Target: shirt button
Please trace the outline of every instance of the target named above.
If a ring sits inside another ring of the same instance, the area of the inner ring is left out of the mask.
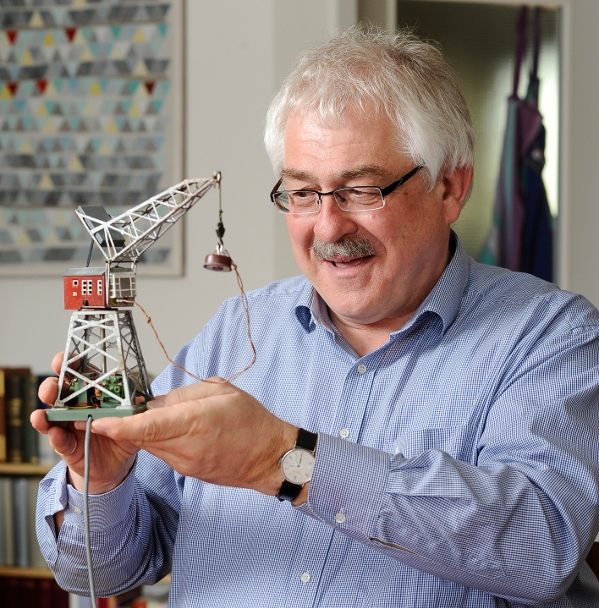
[[[360,374],[364,374],[367,370],[367,369],[366,365],[362,364],[359,364],[357,368],[358,373]]]
[[[345,522],[346,521],[346,517],[344,513],[341,511],[335,515],[335,521],[339,524],[341,524]]]
[[[304,583],[305,583],[309,582],[311,578],[309,573],[308,572],[304,572],[300,577],[300,580]]]
[[[340,437],[344,439],[348,438],[350,436],[350,432],[349,429],[345,428],[344,428],[339,431],[339,433]]]
[[[82,512],[82,510],[77,506],[73,505],[72,507],[74,512],[77,514],[81,514]]]

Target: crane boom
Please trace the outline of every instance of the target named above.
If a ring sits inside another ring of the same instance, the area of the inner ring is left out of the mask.
[[[211,187],[220,187],[221,174],[217,172],[210,178],[199,178],[187,179],[115,217],[111,217],[102,207],[79,207],[75,212],[90,235],[98,245],[109,265],[123,263],[136,264],[142,254],[188,211]]]

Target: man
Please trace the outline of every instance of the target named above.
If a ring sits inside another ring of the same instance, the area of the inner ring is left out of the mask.
[[[257,361],[232,383],[224,381],[245,366],[252,352],[240,342],[246,318],[239,297],[225,302],[204,330],[177,354],[178,364],[208,381],[196,383],[172,365],[153,384],[157,398],[146,413],[124,419],[101,419],[92,424],[90,503],[94,572],[100,596],[159,579],[172,570],[170,606],[472,606],[599,606],[599,585],[583,559],[598,532],[599,314],[586,300],[529,276],[480,265],[467,257],[451,229],[468,195],[472,179],[473,129],[456,79],[437,49],[403,32],[394,36],[352,28],[304,55],[273,102],[267,118],[266,143],[279,182],[270,197],[286,217],[294,253],[304,276],[279,282],[248,294]],[[82,516],[83,425],[49,427],[41,411],[31,420],[65,459],[41,483],[37,525],[42,549],[61,586],[83,595],[87,588]],[[44,383],[40,395],[49,404],[57,395],[56,380]]]

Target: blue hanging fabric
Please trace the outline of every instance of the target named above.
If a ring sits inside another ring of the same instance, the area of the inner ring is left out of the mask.
[[[508,99],[508,112],[491,228],[480,256],[480,261],[534,274],[548,281],[552,281],[553,253],[553,240],[552,221],[541,173],[544,165],[545,132],[538,106],[539,81],[537,72],[540,43],[540,9],[535,9],[533,64],[526,97],[523,101],[518,96],[520,72],[526,48],[528,17],[528,7],[521,7],[517,22],[517,40],[512,93]]]
[[[520,108],[520,118],[519,122],[521,147],[520,182],[525,207],[520,250],[520,270],[533,274],[548,281],[553,281],[553,222],[542,177],[542,172],[545,162],[545,147],[546,131],[538,108],[539,88],[539,81],[537,73],[540,44],[540,8],[536,8],[534,26],[533,65],[530,76],[526,97]]]

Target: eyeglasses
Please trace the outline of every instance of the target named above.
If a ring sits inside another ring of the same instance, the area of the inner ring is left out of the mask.
[[[349,212],[360,212],[377,210],[385,206],[385,197],[394,191],[421,170],[424,165],[419,165],[410,171],[402,177],[385,188],[373,186],[358,186],[341,188],[328,192],[321,192],[313,190],[287,190],[277,191],[282,182],[282,178],[278,181],[270,195],[272,202],[281,212],[291,214],[314,214],[319,212],[323,196],[332,195],[341,210]]]

